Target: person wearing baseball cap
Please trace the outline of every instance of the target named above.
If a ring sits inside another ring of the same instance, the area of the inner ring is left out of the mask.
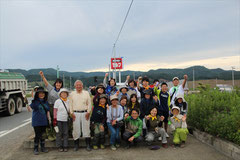
[[[179,79],[178,77],[174,77],[172,81],[173,85],[172,89],[171,87],[169,91],[170,94],[171,106],[174,105],[175,100],[176,96],[176,95],[180,94],[184,94],[184,90],[188,77],[187,75],[184,75],[183,79],[184,77],[184,81],[183,82],[180,86],[179,83]]]

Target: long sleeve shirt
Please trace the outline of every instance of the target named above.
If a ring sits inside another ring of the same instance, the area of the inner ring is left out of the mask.
[[[60,98],[58,92],[59,91],[56,91],[54,87],[51,85],[49,83],[47,87],[46,87],[48,91],[48,102],[50,105],[54,105],[55,101]]]
[[[109,122],[109,124],[112,120],[116,120],[119,121],[123,120],[123,108],[119,105],[116,107],[109,106],[109,108],[107,110],[107,122]]]
[[[134,136],[136,138],[137,138],[141,135],[143,126],[143,123],[141,119],[140,118],[134,119],[130,116],[129,117],[125,119],[126,125],[126,130],[132,133],[134,133],[133,137]]]
[[[89,94],[90,93],[84,90],[83,89],[81,93],[76,92],[78,91],[74,91],[70,94],[69,98],[70,112],[71,113],[73,113],[75,111],[83,111],[87,110],[88,113],[90,113],[92,108],[91,99]]]

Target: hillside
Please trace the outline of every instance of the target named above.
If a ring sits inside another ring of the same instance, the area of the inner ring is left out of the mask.
[[[209,69],[203,66],[194,66],[189,68],[181,69],[165,69],[149,70],[148,72],[132,71],[123,71],[122,74],[122,81],[125,81],[127,75],[129,75],[133,78],[134,73],[136,78],[140,76],[148,76],[152,82],[155,79],[164,79],[168,81],[171,81],[173,77],[177,76],[181,78],[186,73],[189,77],[190,82],[193,78],[193,69],[194,67],[195,75],[195,80],[219,79],[226,80],[231,80],[232,78],[232,71],[230,70],[224,70],[219,68],[215,69]],[[71,76],[72,82],[72,83],[77,79],[81,79],[84,83],[86,85],[95,85],[102,82],[103,78],[105,74],[104,72],[74,72],[60,71],[60,78],[65,77],[65,84],[70,83],[69,81]],[[57,73],[55,69],[51,68],[44,68],[46,69],[32,69],[28,70],[16,69],[7,69],[11,72],[17,72],[21,73],[27,78],[29,82],[32,82],[41,81],[41,79],[38,73],[41,70],[43,71],[48,80],[52,80],[53,82],[56,78]],[[238,71],[234,71],[235,79],[240,79],[240,72]]]

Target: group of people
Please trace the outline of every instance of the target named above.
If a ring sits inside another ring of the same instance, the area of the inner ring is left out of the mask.
[[[187,80],[187,75],[184,75],[184,81],[180,86],[178,77],[173,77],[173,86],[169,91],[167,83],[163,82],[160,84],[158,80],[154,80],[153,85],[150,86],[148,77],[139,77],[137,81],[133,80],[128,75],[124,86],[117,87],[115,79],[112,78],[108,80],[108,74],[106,74],[102,84],[91,88],[90,91],[84,90],[83,83],[80,79],[74,82],[75,90],[70,93],[67,89],[63,87],[63,80],[57,79],[53,86],[46,79],[42,71],[38,72],[42,78],[47,89],[47,91],[42,87],[36,87],[33,100],[30,106],[32,110],[32,125],[35,131],[34,146],[34,154],[39,155],[39,142],[41,147],[41,152],[49,152],[45,147],[45,142],[43,135],[49,125],[54,127],[56,134],[56,144],[60,152],[68,152],[69,128],[71,124],[73,128],[71,132],[74,142],[74,149],[76,152],[79,148],[79,137],[85,138],[86,146],[86,150],[105,148],[105,140],[106,134],[110,133],[110,147],[113,151],[118,149],[123,139],[126,143],[126,149],[142,141],[146,141],[146,143],[153,148],[152,143],[156,140],[161,141],[164,148],[168,148],[168,125],[173,133],[173,147],[184,147],[187,137],[188,132],[186,123],[188,107],[187,103],[184,98],[184,90]]]

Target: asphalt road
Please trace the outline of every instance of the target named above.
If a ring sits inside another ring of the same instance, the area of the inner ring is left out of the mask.
[[[23,143],[23,141],[27,139],[32,133],[31,120],[31,113],[27,111],[26,107],[24,107],[22,112],[14,115],[12,116],[5,116],[2,114],[0,114],[0,158],[1,160],[8,159],[8,157],[12,155]]]
[[[85,151],[85,149],[81,149],[77,152],[74,152],[72,148],[68,152],[64,153],[59,153],[56,148],[54,149],[50,149],[50,152],[45,154],[41,153],[41,154],[37,156],[33,155],[33,149],[23,149],[23,142],[29,138],[33,134],[33,130],[31,126],[31,114],[24,107],[21,113],[9,117],[0,115],[0,160],[16,160],[37,159],[41,160],[52,159],[62,159],[60,160],[69,159],[79,159],[77,160],[86,159],[94,159],[119,160],[123,159],[125,160],[129,159],[150,160],[159,160],[157,159],[166,160],[172,159],[177,160],[231,160],[211,147],[207,145],[202,143],[189,134],[188,138],[187,143],[185,148],[179,148],[175,149],[171,147],[167,149],[162,148],[155,151],[149,150],[147,146],[141,146],[136,148],[132,148],[128,150],[121,148],[116,151],[111,151],[108,146],[105,150],[100,150],[89,152]],[[169,140],[170,144],[172,140],[171,137]]]

